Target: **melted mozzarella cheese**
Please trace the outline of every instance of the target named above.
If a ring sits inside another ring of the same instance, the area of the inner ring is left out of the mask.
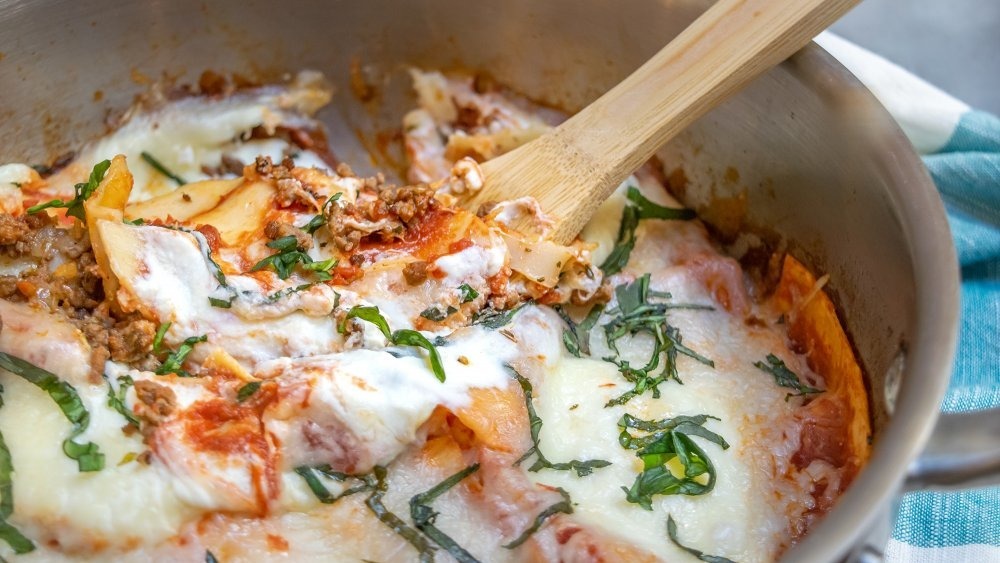
[[[219,517],[210,519],[200,526],[199,537],[192,539],[194,543],[203,542],[210,546],[220,561],[249,563],[262,560],[306,562],[351,561],[417,561],[416,549],[378,520],[364,504],[367,492],[344,498],[332,505],[319,504],[307,488],[302,494],[307,501],[299,510],[266,519],[238,519]],[[481,561],[499,562],[518,561],[519,552],[500,547],[505,541],[493,514],[477,506],[460,484],[434,501],[433,508],[439,513],[434,524]],[[428,490],[464,465],[454,452],[445,451],[431,457],[425,450],[414,448],[403,454],[388,470],[388,490],[383,499],[384,505],[397,516],[409,521],[409,499],[414,495]],[[270,538],[283,538],[288,546],[277,550]],[[343,486],[326,479],[323,483],[334,493]],[[450,561],[451,557],[439,550],[435,561]],[[303,480],[295,475],[299,484]]]
[[[75,388],[90,416],[89,428],[76,441],[97,443],[105,457],[105,467],[101,471],[84,473],[78,471],[77,463],[64,454],[60,445],[70,432],[70,424],[47,393],[12,373],[1,372],[0,380],[8,397],[17,397],[0,408],[0,428],[11,454],[14,469],[13,480],[14,513],[9,522],[40,542],[54,541],[65,552],[88,552],[103,548],[121,549],[143,544],[154,544],[171,536],[198,512],[183,503],[173,488],[171,478],[160,468],[135,462],[119,463],[128,456],[145,450],[140,434],[124,435],[121,429],[127,421],[107,406],[107,387],[103,384],[76,384]]]
[[[679,328],[685,345],[713,360],[714,368],[680,355],[677,368],[683,385],[670,381],[660,384],[662,396],[655,400],[648,392],[620,406],[604,407],[606,403],[632,388],[613,364],[597,359],[612,354],[600,329],[591,332],[592,358],[563,357],[536,388],[536,409],[544,423],[541,433],[541,449],[552,462],[574,459],[605,459],[613,464],[582,478],[572,473],[544,470],[530,475],[538,482],[567,489],[575,502],[574,517],[669,559],[685,556],[666,537],[667,514],[675,518],[683,544],[738,561],[770,561],[786,536],[790,506],[810,502],[806,483],[788,489],[786,497],[776,496],[771,478],[781,480],[787,456],[771,455],[775,450],[795,450],[794,431],[784,436],[773,427],[791,427],[795,404],[783,401],[785,390],[775,385],[772,377],[751,364],[785,348],[782,335],[770,329],[749,329],[740,319],[718,308],[714,311],[671,310],[668,321]],[[643,468],[639,457],[619,445],[617,422],[625,412],[646,420],[705,414],[720,418],[704,425],[722,436],[732,446],[727,450],[695,437],[715,466],[718,480],[712,493],[699,496],[654,496],[652,513],[626,501],[621,487],[630,487]],[[654,271],[652,289],[671,292],[675,303],[708,304],[712,302],[704,287],[681,268]],[[652,341],[644,334],[625,339],[617,344],[632,365],[643,365],[652,350]],[[792,357],[789,366],[800,367]]]
[[[90,416],[88,429],[74,440],[80,443],[96,442],[105,456],[105,468],[99,472],[79,473],[77,464],[63,453],[61,443],[70,434],[71,425],[48,394],[20,377],[5,371],[0,372],[0,383],[8,400],[0,410],[0,430],[10,451],[14,469],[14,513],[10,521],[32,536],[43,541],[56,540],[63,549],[72,551],[159,541],[176,533],[177,528],[195,513],[182,503],[172,489],[169,476],[157,468],[133,462],[120,464],[126,455],[139,453],[145,449],[140,435],[124,435],[121,430],[127,421],[107,405],[107,385],[90,382],[90,349],[79,330],[57,316],[33,309],[29,306],[0,300],[0,317],[4,322],[0,334],[0,349],[58,375],[73,385]],[[111,378],[118,374],[109,363]],[[114,510],[106,508],[113,500]]]
[[[283,391],[282,403],[269,410],[267,425],[282,446],[285,467],[341,462],[349,472],[365,472],[377,464],[385,465],[416,439],[417,431],[439,404],[454,410],[468,404],[468,390],[480,387],[505,387],[511,379],[504,366],[516,356],[516,347],[506,337],[471,326],[452,336],[447,344],[437,346],[446,376],[445,382],[438,381],[430,369],[424,353],[412,348],[397,348],[390,351],[359,349],[332,355],[270,361],[260,365],[257,376],[267,379],[277,379]]]
[[[330,100],[331,92],[317,73],[302,72],[288,88],[264,88],[244,94],[239,93],[221,100],[195,97],[178,100],[159,111],[137,115],[111,134],[85,147],[71,164],[50,179],[50,184],[57,193],[72,193],[72,185],[86,178],[95,163],[122,153],[127,157],[134,180],[131,201],[141,201],[176,189],[175,183],[140,158],[143,151],[151,154],[169,170],[190,182],[209,178],[202,169],[219,167],[223,154],[230,154],[249,164],[257,155],[267,155],[279,162],[284,154],[296,153],[303,157],[302,165],[326,166],[315,154],[300,150],[284,141],[276,139],[243,143],[255,127],[262,126],[270,132],[278,125],[304,125],[303,114],[311,114]]]

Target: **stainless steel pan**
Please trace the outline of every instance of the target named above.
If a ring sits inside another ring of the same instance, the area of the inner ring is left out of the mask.
[[[790,561],[834,561],[845,557],[876,559],[887,536],[892,503],[903,487],[951,486],[972,480],[986,482],[1000,473],[1000,411],[938,417],[938,406],[947,385],[956,343],[959,272],[941,202],[918,157],[888,115],[850,74],[818,47],[811,45],[693,126],[661,153],[669,168],[683,167],[689,179],[685,200],[701,208],[745,194],[746,214],[739,227],[776,235],[815,271],[831,274],[830,288],[869,378],[875,431],[873,459],[834,509],[786,559]],[[631,71],[697,16],[708,2],[691,0],[564,0],[426,1],[249,0],[116,2],[109,0],[0,0],[0,161],[45,161],[104,131],[104,120],[117,109],[126,108],[148,79],[172,78],[192,82],[204,68],[267,79],[304,68],[320,69],[342,89],[325,115],[339,156],[355,165],[370,162],[355,130],[369,135],[396,127],[408,101],[404,66],[488,69],[496,78],[532,96],[569,109],[581,107]],[[368,76],[380,82],[378,103],[362,104],[349,94],[349,66],[355,56]]]

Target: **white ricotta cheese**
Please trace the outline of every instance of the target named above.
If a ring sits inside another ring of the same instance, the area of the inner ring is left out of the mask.
[[[496,275],[503,266],[507,258],[507,246],[494,237],[491,245],[487,247],[475,245],[458,252],[440,257],[434,263],[437,269],[446,275],[441,281],[444,286],[457,287],[465,282],[471,285],[481,285],[486,278]]]
[[[194,237],[188,233],[150,226],[134,226],[101,220],[100,227],[105,234],[104,240],[111,241],[108,251],[112,269],[122,284],[122,291],[128,292],[126,301],[140,303],[154,312],[161,322],[172,322],[164,340],[171,348],[190,336],[208,335],[208,343],[223,348],[236,359],[252,366],[261,361],[288,356],[294,357],[328,353],[342,348],[343,339],[337,331],[334,319],[329,316],[313,316],[296,311],[279,318],[262,320],[246,319],[237,314],[238,309],[226,309],[212,306],[208,297],[216,296],[219,283],[213,275]],[[323,293],[332,302],[335,297],[330,291]],[[197,346],[192,359],[198,359],[201,355]]]

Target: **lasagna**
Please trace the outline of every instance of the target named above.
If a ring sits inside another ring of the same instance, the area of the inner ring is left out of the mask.
[[[737,261],[721,253],[696,215],[672,198],[659,163],[648,163],[619,187],[572,244],[559,245],[545,239],[550,219],[530,197],[463,209],[462,198],[483,185],[477,164],[542,135],[563,117],[480,77],[413,71],[416,107],[403,118],[403,140],[409,160],[405,183],[356,174],[330,151],[322,128],[311,116],[331,98],[320,76],[306,72],[282,87],[205,88],[199,93],[145,101],[112,133],[87,145],[57,171],[11,163],[0,168],[0,555],[10,561],[331,561],[772,561],[832,506],[868,458],[869,418],[861,372],[820,279],[789,255],[772,258],[773,284],[752,284]]]

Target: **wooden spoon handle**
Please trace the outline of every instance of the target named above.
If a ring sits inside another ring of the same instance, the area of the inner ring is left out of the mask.
[[[855,5],[860,0],[719,0],[689,27],[620,84],[546,135],[483,165],[486,183],[470,205],[530,195],[557,221],[551,239],[564,243],[571,241],[600,205],[621,182],[673,136],[760,74],[788,57]]]

